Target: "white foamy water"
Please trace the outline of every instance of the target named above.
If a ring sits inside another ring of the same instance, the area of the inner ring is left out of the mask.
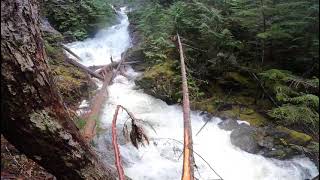
[[[129,23],[128,18],[125,13],[127,9],[123,8],[118,14],[120,23],[109,28],[103,29],[98,32],[92,40],[91,38],[86,40],[82,42],[76,42],[68,44],[68,47],[75,53],[85,61],[81,63],[87,66],[96,65],[103,65],[111,63],[110,57],[112,56],[113,60],[117,61],[121,59],[121,53],[125,51],[129,47],[130,43],[130,39],[128,31],[128,27]]]
[[[182,162],[181,152],[183,145],[176,141],[183,141],[183,129],[182,110],[181,106],[175,105],[168,105],[162,101],[146,94],[141,90],[137,89],[133,79],[140,75],[129,67],[126,73],[131,77],[130,80],[120,75],[115,78],[114,84],[109,87],[109,98],[104,108],[101,120],[101,127],[106,128],[110,127],[116,105],[121,105],[125,107],[130,111],[138,118],[149,122],[155,128],[156,134],[149,126],[144,126],[147,133],[150,138],[150,145],[136,149],[130,143],[120,146],[122,158],[125,163],[125,174],[135,180],[181,180]],[[257,155],[247,153],[232,145],[230,141],[230,131],[225,131],[218,128],[217,123],[221,121],[219,118],[213,118],[198,136],[194,136],[194,151],[208,162],[214,170],[220,174],[223,179],[228,180],[299,180],[310,179],[318,174],[317,167],[307,158],[301,157],[283,161],[267,158]],[[100,31],[95,38],[80,42],[76,42],[68,45],[73,51],[81,56],[86,61],[82,64],[89,65],[105,64],[108,60],[109,50],[112,49],[112,54],[119,58],[121,53],[130,46],[130,40],[127,29],[129,23],[123,7],[120,13],[121,23],[108,29]],[[198,168],[195,172],[196,177],[201,180],[217,179],[218,177],[200,157],[195,154],[195,158]],[[203,118],[200,113],[193,111],[191,114],[193,133],[197,132],[203,124]],[[105,134],[101,134],[97,140],[98,146],[98,151],[107,151],[104,147],[98,145],[105,143],[106,139],[110,138]],[[128,118],[125,112],[120,112],[118,118],[118,127],[122,128],[124,123]]]

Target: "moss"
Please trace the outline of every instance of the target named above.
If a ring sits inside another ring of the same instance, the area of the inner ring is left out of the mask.
[[[54,77],[55,82],[63,98],[67,105],[74,105],[80,101],[82,97],[87,97],[90,95],[89,91],[95,88],[93,84],[87,76],[85,72],[80,71],[80,69],[76,67],[65,62],[66,57],[64,53],[62,48],[57,44],[61,42],[61,38],[60,34],[46,33],[44,39],[45,37],[45,47],[49,60],[50,69],[52,70]]]
[[[141,79],[137,80],[136,83],[142,88],[143,88],[146,93],[152,95],[165,101],[170,104],[176,103],[181,101],[180,84],[180,77],[176,75],[172,68],[172,63],[168,62],[164,62],[166,63],[157,64],[145,71]]]
[[[238,119],[239,115],[239,111],[234,110],[236,109],[232,109],[230,110],[220,111],[218,114],[219,117],[224,118]]]
[[[172,69],[172,64],[168,62],[166,62],[164,63],[158,64],[154,66],[148,70],[144,73],[144,77],[149,78],[154,78],[158,76],[158,75],[162,75],[168,77],[170,77],[174,75],[175,74],[173,70]]]
[[[230,80],[240,84],[244,86],[248,86],[249,84],[249,79],[246,77],[237,72],[226,72],[224,77],[226,80]]]
[[[306,134],[296,131],[292,130],[282,126],[278,126],[277,129],[289,135],[285,138],[284,138],[286,142],[299,145],[305,145],[309,143],[312,139],[312,137]]]
[[[256,112],[250,114],[240,113],[240,117],[238,117],[242,120],[246,121],[250,123],[250,125],[257,126],[262,126],[266,125],[268,121],[267,120],[265,117],[260,114]]]
[[[82,129],[86,124],[86,120],[79,118],[79,119],[75,121],[76,126],[80,129]]]
[[[255,99],[253,97],[243,96],[239,95],[241,96],[233,96],[229,99],[231,99],[233,103],[243,105],[253,105],[255,103]]]
[[[316,112],[305,106],[299,106],[287,104],[277,108],[275,108],[268,112],[268,115],[275,119],[277,122],[283,125],[291,125],[304,126],[309,126],[314,129],[318,129],[316,128],[319,127],[319,114]]]
[[[248,108],[239,108],[238,106],[234,106],[229,110],[222,111],[217,114],[221,117],[226,118],[238,119],[241,120],[246,121],[251,124],[249,125],[258,126],[263,126],[267,124],[268,122],[266,118],[264,116],[257,112],[252,109]]]
[[[57,86],[67,103],[75,103],[79,101],[84,95],[87,96],[89,95],[88,89],[89,83],[87,78],[85,74],[80,71],[76,68],[62,65],[58,65],[53,67],[53,71],[55,74]]]
[[[192,101],[191,104],[191,108],[194,109],[202,111],[205,111],[209,113],[214,113],[216,110],[217,106],[215,105],[216,99],[217,98],[212,97],[201,101]]]
[[[292,98],[289,98],[285,100],[287,103],[291,103],[297,105],[303,105],[313,109],[313,110],[317,111],[319,108],[319,97],[315,95],[311,94],[306,94],[304,95]]]
[[[290,76],[293,74],[289,71],[282,70],[276,69],[269,69],[271,70],[264,71],[264,72],[259,74],[260,77],[264,80],[272,81],[285,80]]]
[[[241,114],[250,115],[256,112],[252,109],[248,108],[243,108],[242,107]]]

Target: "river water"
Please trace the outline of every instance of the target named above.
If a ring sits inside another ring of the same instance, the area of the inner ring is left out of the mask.
[[[131,78],[128,79],[120,75],[115,78],[114,82],[109,88],[109,98],[106,103],[100,120],[102,129],[110,128],[116,105],[121,105],[125,107],[130,111],[138,118],[149,122],[155,128],[156,132],[147,126],[144,126],[147,133],[150,139],[150,145],[136,149],[129,143],[122,143],[120,150],[124,162],[125,174],[135,180],[176,180],[181,179],[182,163],[182,159],[181,155],[182,145],[178,141],[183,141],[183,129],[182,108],[178,105],[168,105],[162,101],[146,94],[135,85],[134,80],[142,73],[136,72],[128,66],[126,74]],[[201,159],[205,159],[216,172],[225,180],[300,180],[309,179],[317,175],[318,171],[314,164],[306,157],[299,157],[284,161],[267,158],[257,155],[247,153],[232,145],[230,141],[230,131],[221,130],[217,125],[221,120],[218,118],[212,118],[211,122],[206,126],[198,136],[193,136],[194,146],[194,151],[202,157],[195,155],[195,159],[198,170],[195,171],[195,176],[201,180],[209,180],[218,179],[218,177],[206,163]],[[117,61],[121,59],[121,53],[131,46],[128,28],[129,23],[125,8],[121,8],[119,12],[119,24],[101,30],[94,38],[68,44],[69,48],[85,60],[83,64],[87,66],[94,65],[110,64],[110,55]],[[191,116],[193,133],[197,132],[204,123],[204,117],[200,112],[192,111]],[[106,146],[107,142],[110,142],[110,133],[101,133],[95,141],[97,150],[101,152],[107,151]],[[124,123],[128,118],[125,112],[120,112],[118,119],[118,127],[120,131]]]

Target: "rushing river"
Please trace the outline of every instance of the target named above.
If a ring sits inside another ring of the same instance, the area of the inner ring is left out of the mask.
[[[182,164],[181,150],[183,145],[175,140],[183,142],[183,129],[182,108],[178,105],[168,105],[162,101],[146,94],[135,86],[134,79],[141,74],[128,67],[126,73],[130,78],[128,79],[120,75],[115,78],[114,82],[109,88],[109,98],[106,103],[101,118],[101,128],[110,128],[112,118],[117,104],[125,107],[130,111],[138,118],[150,122],[155,129],[156,133],[148,126],[144,126],[147,133],[150,139],[150,145],[136,149],[129,143],[121,144],[120,149],[125,168],[125,174],[135,180],[177,180],[181,179]],[[300,180],[309,179],[317,175],[318,171],[314,164],[308,158],[300,157],[284,161],[267,158],[257,155],[247,153],[232,145],[230,141],[230,131],[221,130],[217,125],[221,120],[218,118],[213,118],[211,122],[206,126],[198,136],[193,136],[194,145],[194,149],[197,154],[201,155],[201,158],[195,154],[195,158],[198,169],[195,172],[195,176],[201,180],[209,180],[218,179],[218,177],[202,159],[203,158],[210,164],[213,169],[221,175],[223,179],[228,180]],[[93,38],[80,42],[75,42],[67,45],[69,48],[86,61],[83,64],[87,66],[94,65],[100,65],[110,63],[110,57],[112,54],[114,60],[120,60],[121,55],[131,44],[128,29],[129,23],[125,8],[121,8],[119,12],[119,24],[113,26],[102,30]],[[191,114],[193,133],[197,132],[204,123],[204,118],[200,112],[193,111]],[[108,151],[105,147],[106,143],[110,141],[110,134],[106,133],[100,134],[96,141],[98,151]],[[118,119],[118,129],[122,129],[124,123],[128,118],[125,112],[120,112]]]

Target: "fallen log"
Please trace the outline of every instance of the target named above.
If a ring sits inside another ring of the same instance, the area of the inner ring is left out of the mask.
[[[85,61],[81,58],[67,47],[65,45],[61,44],[60,44],[63,49],[64,49],[69,53],[78,59],[78,60],[83,61]]]
[[[183,161],[182,180],[194,180],[194,163],[193,148],[192,135],[192,131],[190,117],[190,107],[189,96],[187,80],[186,74],[186,70],[183,50],[179,34],[177,32],[178,47],[179,47],[181,66],[182,81],[183,99],[183,110],[184,130],[184,140],[183,157]]]
[[[101,110],[103,105],[106,100],[107,96],[108,98],[108,93],[107,88],[110,82],[112,75],[111,77],[111,73],[110,73],[105,76],[104,82],[102,87],[96,95],[93,100],[93,104],[90,112],[89,113],[88,118],[82,132],[84,139],[88,142],[89,142],[93,139],[94,135],[95,137],[96,123],[100,115]]]
[[[70,58],[66,58],[66,61],[71,64],[78,67],[79,68],[92,76],[101,80],[104,80],[104,78],[100,75],[87,67],[76,61]]]
[[[125,59],[126,55],[127,54],[123,54],[122,57],[122,58],[119,63],[114,74],[112,75],[111,80],[112,81],[115,77],[117,73],[120,69],[121,66],[124,62],[126,58]]]
[[[105,67],[108,66],[113,66],[113,67],[118,65],[119,63],[119,61],[113,61],[112,64],[100,65],[98,65],[88,66],[88,68],[95,71]],[[123,62],[122,65],[123,66],[127,65],[140,63],[142,61],[131,61],[129,62]]]
[[[87,142],[90,142],[93,138],[95,136],[96,124],[97,121],[100,115],[100,114],[102,107],[108,96],[108,93],[107,88],[117,73],[120,69],[121,65],[125,60],[125,58],[122,58],[118,65],[117,69],[114,72],[112,68],[103,72],[107,72],[106,73],[104,77],[104,80],[102,88],[100,89],[98,93],[94,98],[92,108],[90,113],[89,114],[86,124],[83,129],[83,136]]]

